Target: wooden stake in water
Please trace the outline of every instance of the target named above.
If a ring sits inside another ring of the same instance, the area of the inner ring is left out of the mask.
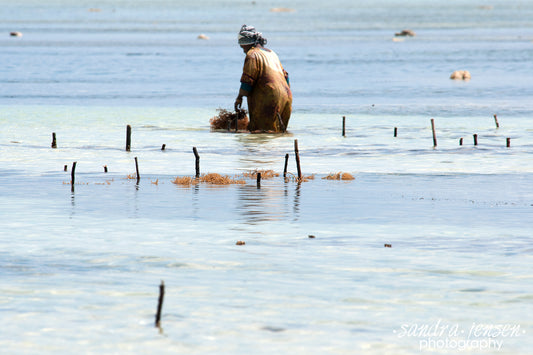
[[[433,141],[434,147],[437,147],[437,140],[436,136],[435,127],[434,119],[432,117],[431,122],[432,127]]]
[[[397,137],[397,127],[394,127],[394,137]]]
[[[77,162],[73,162],[71,173],[71,191],[74,192],[75,180],[75,171]]]
[[[286,178],[288,163],[289,156],[288,152],[285,156],[284,170],[283,175],[284,179]]]
[[[300,164],[299,152],[298,145],[298,141],[299,140],[295,139],[294,144],[295,156],[297,168],[298,176],[298,181],[301,181],[302,177],[301,169]]]
[[[155,321],[155,327],[156,327],[160,328],[161,324],[161,314],[164,297],[165,289],[164,281],[161,281],[161,283],[159,289],[160,289],[158,303],[156,316]]]
[[[138,164],[138,160],[136,156],[134,159],[135,160],[136,174],[137,180],[137,184],[139,183],[140,179],[139,169]]]
[[[473,135],[474,145],[477,146],[478,144],[478,135],[476,134]]]
[[[506,147],[509,148],[510,148],[510,146],[511,138],[507,137],[509,138],[506,138]]]
[[[52,134],[52,139],[51,148],[57,148],[56,135],[56,134],[54,131]]]
[[[132,130],[130,125],[127,125],[126,140],[126,151],[130,151],[131,149],[131,132]]]
[[[257,188],[259,189],[261,186],[261,174],[259,171],[257,174]]]
[[[342,121],[342,136],[345,137],[345,124],[346,118],[347,117],[343,116]]]
[[[459,145],[462,146],[463,144],[463,140],[462,136],[459,140]]]
[[[495,115],[494,113],[494,117],[496,128],[499,128],[499,123],[497,117],[496,113]]]
[[[104,165],[103,168],[104,168],[104,172],[107,173],[108,171],[107,165]]]
[[[199,155],[196,147],[193,147],[193,152],[195,156],[195,162],[196,178],[199,178],[200,174],[200,157]]]
[[[163,152],[166,148],[166,144],[163,144],[161,148],[161,149]]]

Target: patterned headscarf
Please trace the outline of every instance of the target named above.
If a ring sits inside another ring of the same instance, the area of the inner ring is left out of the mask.
[[[256,29],[252,26],[242,25],[241,29],[238,35],[238,45],[255,45],[259,44],[263,46],[267,43],[267,39],[262,37],[262,33],[256,31]]]

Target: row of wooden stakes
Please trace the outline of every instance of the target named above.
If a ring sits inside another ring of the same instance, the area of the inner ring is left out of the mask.
[[[437,145],[437,140],[435,128],[435,123],[433,118],[432,117],[431,122],[433,138],[433,145],[436,149]],[[342,116],[342,136],[345,137],[346,135],[346,116]],[[478,135],[473,133],[474,145],[478,146]],[[496,113],[493,115],[496,127],[497,128],[499,128],[499,124]],[[506,141],[506,147],[510,149],[510,144],[511,138],[507,136]],[[398,128],[394,126],[394,137],[397,137],[398,133]],[[459,145],[463,146],[463,138],[459,138]]]
[[[302,175],[299,154],[298,141],[296,138],[294,141],[294,147],[295,157],[297,169],[297,181],[302,181]],[[195,177],[198,179],[200,176],[200,156],[196,147],[193,147],[192,150],[195,157]],[[131,126],[127,124],[126,151],[130,151],[131,143]],[[73,162],[71,172],[71,191],[74,192],[75,180],[75,173],[77,162]],[[135,157],[136,176],[137,184],[139,183],[140,179],[140,175],[138,161],[139,158]],[[286,154],[285,157],[284,170],[283,174],[284,180],[287,176],[287,173],[289,154]],[[51,148],[57,148],[56,132],[52,132],[52,141]],[[257,186],[260,187],[261,179],[261,174],[259,171],[257,174]],[[104,172],[107,173],[108,172],[107,165],[104,165]],[[64,167],[64,172],[68,171],[68,167],[66,164]],[[162,146],[162,150],[165,150],[166,145],[164,143]]]

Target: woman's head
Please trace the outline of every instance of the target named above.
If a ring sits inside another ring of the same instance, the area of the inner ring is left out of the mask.
[[[252,46],[259,45],[263,46],[267,44],[267,39],[262,37],[262,33],[256,31],[256,29],[252,26],[243,25],[238,35],[238,44],[242,47],[251,45]]]

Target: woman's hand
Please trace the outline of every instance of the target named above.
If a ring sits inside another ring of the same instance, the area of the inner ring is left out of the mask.
[[[234,108],[236,112],[237,111],[241,109],[243,98],[242,100],[242,96],[239,95],[236,99],[234,104]]]

